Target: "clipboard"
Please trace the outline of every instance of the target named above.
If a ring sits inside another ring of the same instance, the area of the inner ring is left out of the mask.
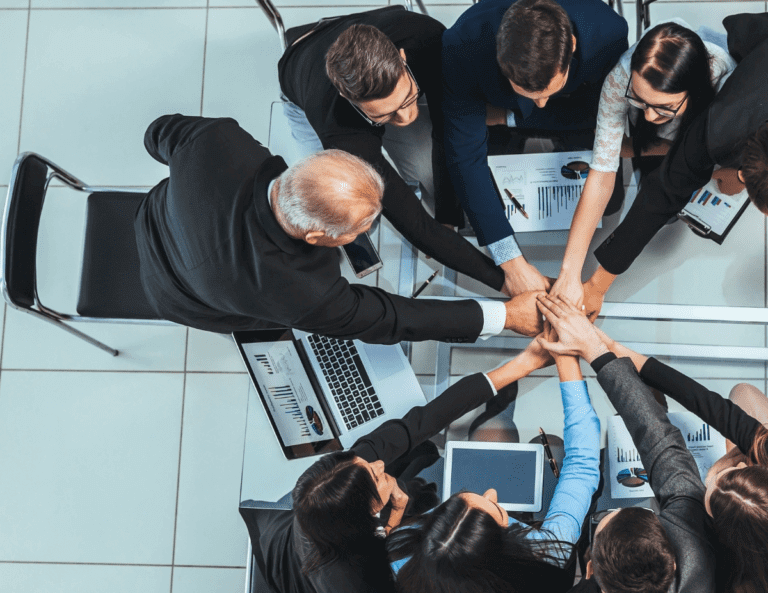
[[[707,184],[693,193],[682,211],[677,214],[678,218],[687,224],[690,229],[699,236],[709,239],[721,245],[735,224],[747,208],[750,202],[746,188],[735,195],[727,196],[719,190],[715,179],[711,179]]]

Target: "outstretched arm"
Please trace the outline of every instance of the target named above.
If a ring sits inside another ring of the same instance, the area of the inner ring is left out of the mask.
[[[534,341],[514,359],[487,374],[477,373],[463,378],[426,405],[413,408],[402,419],[390,420],[357,441],[352,448],[357,455],[370,462],[380,459],[388,464],[406,454],[421,443],[435,435],[461,416],[489,400],[498,390],[552,362],[550,356]]]

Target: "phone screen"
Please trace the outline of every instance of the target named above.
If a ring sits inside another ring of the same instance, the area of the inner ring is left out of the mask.
[[[383,266],[382,262],[367,233],[361,233],[353,242],[343,246],[344,251],[357,277],[361,277]]]

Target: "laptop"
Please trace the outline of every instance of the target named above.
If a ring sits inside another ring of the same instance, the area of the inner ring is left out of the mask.
[[[347,448],[387,420],[403,417],[414,406],[424,405],[427,401],[412,369],[400,346],[366,344],[358,340],[342,340],[290,329],[282,328],[235,332],[233,336],[286,458],[295,459]]]
[[[502,442],[448,441],[446,445],[443,491],[443,501],[447,500],[450,496],[464,490],[481,494],[492,488],[497,491],[498,505],[509,511],[538,512],[542,509],[543,486],[544,448],[538,444],[500,443]]]

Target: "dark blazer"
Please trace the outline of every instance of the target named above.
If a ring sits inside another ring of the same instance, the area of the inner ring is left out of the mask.
[[[376,288],[348,283],[340,274],[338,250],[314,246],[288,236],[277,223],[267,197],[268,184],[288,168],[282,159],[273,155],[230,118],[215,119],[169,115],[152,122],[145,135],[145,147],[156,160],[170,166],[170,176],[152,189],[139,207],[135,224],[142,282],[151,305],[163,318],[196,328],[225,333],[268,326],[281,325],[336,337],[356,338],[375,343],[395,343],[406,340],[474,341],[483,327],[482,309],[476,301],[449,302],[403,298]]]
[[[270,591],[276,593],[387,593],[394,590],[393,583],[373,582],[357,568],[343,562],[332,563],[307,576],[301,572],[301,567],[310,551],[310,545],[300,528],[291,511],[276,511],[260,512],[254,509],[240,508],[241,513],[249,529],[256,564]],[[490,399],[493,393],[490,383],[480,372],[462,379],[426,405],[414,408],[401,419],[388,421],[355,443],[351,449],[355,454],[369,462],[383,460],[387,466],[408,453],[461,416]]]
[[[727,31],[729,50],[742,59],[707,109],[692,121],[686,130],[679,134],[658,169],[646,177],[633,205],[620,225],[595,251],[596,260],[611,274],[620,274],[627,270],[636,258],[664,224],[684,208],[692,193],[707,183],[711,178],[715,164],[725,167],[739,167],[743,143],[768,117],[768,14],[741,14],[728,17],[723,21]]]
[[[456,204],[456,199],[446,166],[443,144],[442,83],[439,64],[442,34],[445,28],[440,22],[428,16],[404,10],[402,6],[390,7],[342,16],[318,25],[312,34],[286,50],[278,65],[278,74],[282,91],[290,100],[301,108],[325,148],[337,148],[358,156],[373,165],[384,178],[383,214],[412,245],[441,263],[498,291],[503,285],[504,275],[494,262],[462,237],[438,223],[464,224],[464,214],[454,208],[442,208],[448,204]],[[426,99],[432,124],[432,160],[437,221],[428,214],[414,193],[382,153],[382,141],[386,128],[371,126],[333,86],[325,71],[325,57],[329,48],[344,31],[356,23],[375,27],[389,38],[397,49],[405,52],[408,65]],[[312,25],[288,30],[288,40],[297,39]]]
[[[557,0],[570,17],[577,46],[571,62],[568,79],[565,88],[550,99],[543,109],[537,108],[532,100],[517,95],[501,71],[496,58],[496,37],[503,15],[513,3],[509,0],[484,0],[467,9],[451,28],[443,34],[442,62],[444,86],[445,145],[447,162],[456,191],[482,246],[497,241],[513,234],[491,180],[487,159],[486,103],[514,111],[518,128],[553,130],[594,129],[600,94],[604,78],[627,48],[628,23],[601,0]]]
[[[738,447],[743,454],[749,456],[757,432],[761,425],[759,421],[752,417],[727,398],[709,390],[698,382],[654,358],[649,358],[640,371],[640,376],[645,382],[678,402],[714,428]]]
[[[624,421],[648,474],[649,482],[661,508],[659,518],[675,550],[677,564],[676,579],[670,593],[715,593],[715,552],[709,538],[712,532],[711,520],[704,507],[705,490],[695,461],[688,449],[679,430],[670,423],[665,412],[655,399],[652,392],[639,376],[629,358],[618,359],[614,357],[597,374],[598,381],[613,405]]]

